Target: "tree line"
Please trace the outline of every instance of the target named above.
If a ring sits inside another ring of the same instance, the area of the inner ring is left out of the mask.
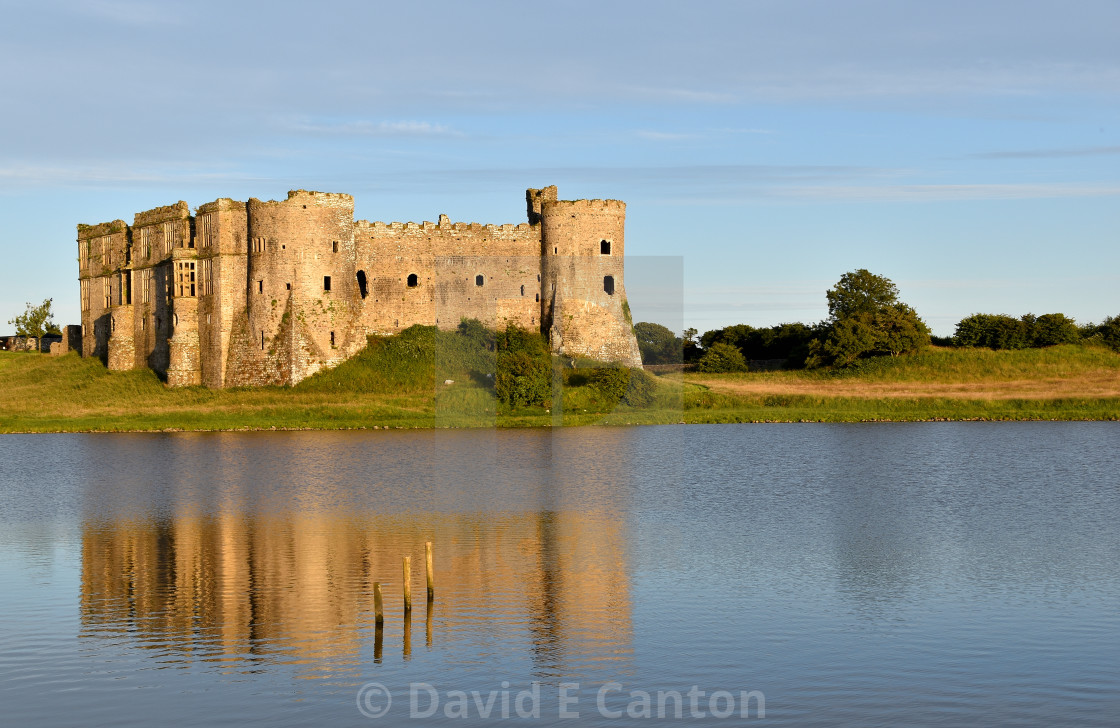
[[[698,334],[697,329],[688,329],[678,336],[664,326],[643,321],[634,326],[644,364],[695,364],[700,371],[715,372],[747,371],[749,361],[775,360],[786,368],[850,367],[864,359],[913,353],[931,345],[1001,349],[1016,349],[1072,343],[1097,343],[1120,351],[1120,316],[1107,318],[1100,324],[1079,325],[1071,318],[1060,313],[1014,317],[1003,314],[975,313],[959,321],[953,337],[935,337],[913,308],[899,299],[900,291],[890,279],[861,269],[846,273],[826,293],[829,317],[815,324],[785,323],[765,328],[738,324]]]

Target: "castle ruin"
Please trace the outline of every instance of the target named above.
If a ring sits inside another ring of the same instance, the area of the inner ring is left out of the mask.
[[[528,223],[495,225],[450,222],[445,214],[435,223],[384,223],[353,219],[353,198],[347,194],[293,191],[282,201],[217,199],[192,211],[185,201],[136,214],[131,227],[122,220],[78,227],[83,356],[99,356],[111,370],[152,368],[172,386],[204,385],[211,388],[296,383],[361,351],[369,335],[390,335],[416,324],[455,328],[463,318],[474,318],[495,329],[510,324],[545,334],[554,354],[642,365],[626,302],[623,275],[625,203],[615,200],[558,200],[556,186],[526,191]]]

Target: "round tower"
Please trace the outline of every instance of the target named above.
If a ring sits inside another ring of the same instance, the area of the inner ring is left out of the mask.
[[[352,300],[358,296],[354,274],[353,199],[349,194],[290,191],[286,200],[264,202],[251,198],[248,203],[248,280],[247,305],[251,350],[263,364],[260,374],[267,383],[293,384],[318,370],[322,365],[346,357]]]
[[[624,245],[625,203],[617,200],[543,200],[541,207],[542,270],[541,297],[542,331],[548,335],[553,353],[561,355],[620,362],[628,366],[641,366],[641,360],[628,309],[624,283]]]

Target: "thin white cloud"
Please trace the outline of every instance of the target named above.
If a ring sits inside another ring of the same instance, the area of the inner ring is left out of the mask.
[[[650,130],[637,130],[634,135],[640,138],[652,141],[679,141],[697,139],[700,135],[693,133],[682,133],[666,132]]]
[[[200,169],[178,168],[157,168],[138,163],[134,165],[106,166],[93,165],[81,166],[19,164],[0,167],[0,188],[19,188],[31,185],[55,185],[73,187],[112,185],[248,181],[261,178],[243,173]]]
[[[715,104],[731,104],[740,100],[736,94],[730,92],[693,89],[627,85],[623,84],[615,90],[627,95],[661,101]]]
[[[943,184],[939,185],[902,185],[870,186],[866,185],[810,186],[779,188],[765,192],[770,196],[804,199],[880,202],[921,202],[1068,198],[1120,196],[1120,186],[1080,184]]]
[[[175,4],[166,2],[144,2],[137,0],[83,0],[75,6],[81,13],[120,24],[138,26],[175,25],[182,23],[184,18],[183,10]]]
[[[425,121],[408,120],[390,121],[381,121],[355,120],[357,121],[329,122],[296,121],[286,124],[287,128],[296,132],[320,135],[364,137],[464,137],[463,133],[448,126]]]
[[[1007,159],[1042,159],[1080,157],[1094,157],[1120,155],[1120,146],[1097,146],[1091,147],[998,151],[979,153],[967,155],[967,159],[986,159],[990,160]]]

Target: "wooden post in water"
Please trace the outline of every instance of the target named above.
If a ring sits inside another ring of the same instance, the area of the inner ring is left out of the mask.
[[[430,648],[432,645],[433,620],[434,602],[428,600],[426,612],[426,646]]]
[[[411,593],[411,556],[403,556],[403,589],[404,609],[406,613],[410,613],[412,608]]]
[[[383,612],[383,597],[380,582],[375,582],[374,587],[375,625],[380,629],[382,626],[384,621]]]
[[[434,576],[433,561],[432,542],[426,542],[426,572],[427,594],[427,600],[430,601],[434,600]]]

